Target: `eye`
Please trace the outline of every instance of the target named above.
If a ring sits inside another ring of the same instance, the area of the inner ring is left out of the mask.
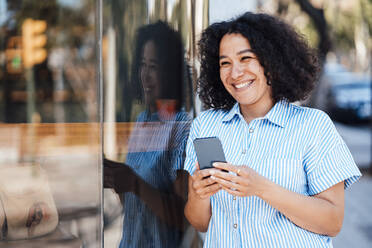
[[[157,64],[150,64],[149,67],[151,69],[157,69],[158,65],[157,67]]]
[[[231,64],[227,61],[221,61],[220,64],[220,66],[225,66]]]
[[[240,59],[243,61],[246,61],[254,58],[250,56],[244,56]]]

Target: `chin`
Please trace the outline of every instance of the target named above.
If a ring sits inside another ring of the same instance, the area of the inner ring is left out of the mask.
[[[239,104],[244,105],[250,105],[255,103],[256,101],[247,97],[243,98],[241,97],[237,97],[239,98],[235,98],[235,99]]]

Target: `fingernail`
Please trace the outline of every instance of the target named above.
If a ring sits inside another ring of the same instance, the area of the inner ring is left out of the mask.
[[[218,166],[218,162],[214,162],[213,165],[214,166]]]
[[[211,176],[211,179],[217,179],[213,176]]]

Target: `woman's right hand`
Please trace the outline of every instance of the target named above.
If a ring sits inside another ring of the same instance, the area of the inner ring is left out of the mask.
[[[200,170],[199,164],[196,162],[196,170],[192,176],[189,176],[189,185],[188,200],[186,204],[185,211],[185,215],[188,220],[198,231],[203,232],[207,231],[212,214],[210,197],[218,192],[222,187],[214,181],[211,177],[215,169],[206,169]]]
[[[136,189],[136,181],[138,177],[132,169],[128,165],[114,161],[104,158],[103,162],[104,176],[103,185],[104,183],[104,188],[113,188],[117,193],[132,192],[139,189]]]
[[[205,199],[215,194],[221,189],[220,185],[216,183],[216,181],[211,178],[211,176],[216,169],[213,168],[200,170],[200,168],[198,162],[196,162],[196,170],[192,176],[191,175],[192,183],[192,188],[195,194],[196,195],[201,199]]]

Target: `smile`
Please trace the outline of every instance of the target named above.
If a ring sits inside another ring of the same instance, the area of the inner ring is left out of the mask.
[[[242,83],[235,85],[233,86],[238,89],[242,89],[242,88],[251,86],[253,84],[254,80],[249,81],[244,83]]]
[[[154,88],[150,87],[144,87],[144,91],[147,92],[149,92]]]

